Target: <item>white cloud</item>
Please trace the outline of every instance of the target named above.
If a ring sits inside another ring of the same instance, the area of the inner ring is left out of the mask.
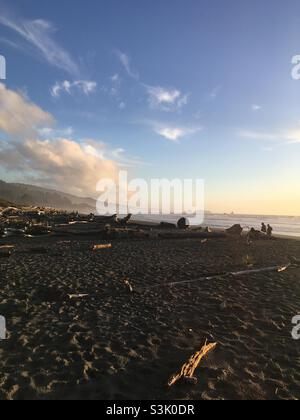
[[[111,79],[112,83],[120,85],[119,84],[121,83],[121,79],[118,73],[117,73],[115,74],[111,77]]]
[[[157,108],[166,111],[174,111],[178,110],[184,106],[188,103],[188,95],[183,95],[180,90],[176,89],[169,89],[158,86],[151,86],[145,85],[149,96],[149,101],[150,107],[154,109]]]
[[[209,95],[211,100],[213,101],[216,100],[216,99],[218,96],[221,89],[221,86],[215,86],[217,87],[213,88]]]
[[[216,86],[211,90],[207,96],[207,100],[213,102],[216,100],[219,95],[221,91],[222,87],[223,86],[219,85],[217,86]]]
[[[110,79],[111,83],[110,94],[115,97],[119,95],[121,84],[121,78],[118,73],[115,73]]]
[[[108,87],[102,87],[102,91],[110,95],[114,100],[120,110],[124,110],[126,108],[126,104],[124,100],[122,99],[121,90],[122,80],[121,76],[117,73],[114,74],[114,75],[110,77],[110,80],[111,86],[107,88]]]
[[[60,97],[61,93],[68,93],[66,94],[72,95],[73,92],[77,91],[84,94],[88,96],[89,95],[95,92],[95,91],[97,87],[97,83],[93,81],[79,80],[78,80],[71,82],[67,80],[66,80],[62,82],[56,82],[54,86],[51,89],[51,95],[56,98]]]
[[[78,143],[70,138],[52,137],[58,135],[60,131],[52,129],[54,118],[19,93],[9,90],[0,84],[0,130],[6,134],[8,139],[0,142],[0,165],[8,171],[18,175],[24,180],[38,180],[40,185],[51,186],[69,192],[82,195],[96,195],[96,183],[102,178],[110,178],[115,179],[119,169],[119,164],[114,158],[114,150],[102,142],[88,140]],[[43,135],[50,135],[45,140],[39,137],[38,128]]]
[[[187,104],[189,99],[189,95],[183,94],[180,90],[173,88],[166,88],[159,86],[153,86],[145,84],[140,81],[140,76],[138,72],[132,68],[130,57],[125,53],[117,50],[116,54],[118,58],[128,75],[139,83],[139,85],[146,89],[148,96],[148,101],[151,108],[170,112],[179,110]],[[116,74],[110,78],[114,86],[111,91],[113,95],[117,95],[120,87],[121,81],[119,74]],[[120,104],[120,105],[122,109],[122,104]]]
[[[255,104],[254,104],[251,106],[252,110],[252,111],[256,112],[262,110],[262,106]]]
[[[146,165],[147,164],[140,159],[136,157],[126,156],[126,151],[122,148],[112,149],[108,155],[109,157],[115,161],[122,167],[128,167],[126,168],[133,167],[142,167]]]
[[[187,95],[182,95],[180,99],[178,100],[177,104],[177,108],[179,109],[188,104],[189,96],[190,95],[185,94]]]
[[[279,138],[277,133],[268,132],[258,131],[246,130],[242,130],[238,132],[238,136],[254,140],[267,140],[271,141],[278,140]]]
[[[125,152],[125,150],[121,148],[118,148],[113,151],[113,155],[117,160],[122,159]]]
[[[0,146],[0,158],[1,164],[11,171],[23,173],[24,177],[29,173],[43,183],[43,181],[58,189],[81,195],[88,195],[95,196],[96,192],[96,185],[100,178],[107,178],[116,179],[118,169],[118,165],[113,161],[105,158],[104,155],[92,153],[92,149],[85,144],[80,144],[70,139],[59,138],[49,140],[27,139],[20,143],[13,143],[4,148]],[[103,146],[98,145],[98,151]]]
[[[117,50],[116,53],[117,56],[122,65],[129,76],[137,80],[139,80],[139,73],[135,70],[132,69],[130,57],[125,53]]]
[[[47,125],[51,125],[55,119],[51,115],[34,104],[27,98],[23,94],[15,92],[6,88],[5,85],[0,83],[0,129],[10,135],[26,136],[35,135],[37,128]]]
[[[184,131],[180,128],[175,128],[166,127],[162,128],[159,128],[156,130],[157,134],[158,134],[164,137],[169,140],[176,142],[177,141],[182,137],[184,136]]]
[[[156,103],[159,104],[163,103],[172,104],[179,99],[181,95],[180,91],[176,90],[168,90],[158,87],[149,87],[149,93],[151,96],[151,100]]]
[[[81,143],[86,153],[97,157],[106,160],[113,161],[119,167],[137,167],[144,166],[146,163],[137,158],[128,156],[123,148],[110,148],[105,142],[97,140],[91,139],[86,139]]]
[[[68,127],[64,129],[56,129],[48,127],[44,127],[39,129],[38,130],[38,134],[43,138],[51,138],[49,137],[56,138],[61,137],[66,138],[64,137],[68,138],[72,137],[74,135],[74,131],[72,127]]]
[[[78,76],[80,72],[77,65],[68,52],[55,41],[54,36],[56,29],[51,23],[41,19],[32,20],[16,19],[9,16],[5,15],[3,10],[1,10],[0,23],[1,24],[11,29],[26,41],[30,53],[30,48],[37,52],[51,65],[67,72],[73,76]]]
[[[177,142],[182,138],[187,137],[196,133],[202,130],[202,127],[178,127],[171,125],[167,125],[159,123],[155,123],[153,127],[155,132],[159,135],[165,138],[170,141]]]
[[[300,131],[299,127],[294,129],[291,129],[274,132],[256,131],[246,130],[242,130],[237,133],[238,136],[243,138],[261,141],[271,141],[279,143],[288,144],[293,144],[300,143]]]

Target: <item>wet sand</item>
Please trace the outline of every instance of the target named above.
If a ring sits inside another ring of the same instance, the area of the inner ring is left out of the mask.
[[[206,399],[300,399],[300,342],[292,339],[292,318],[300,312],[300,268],[292,268],[282,273],[251,274],[240,278],[226,277],[169,287],[167,283],[187,280],[232,271],[286,264],[292,255],[300,260],[300,242],[294,240],[258,241],[249,246],[245,239],[211,239],[206,242],[196,239],[161,240],[157,239],[133,240],[113,240],[111,248],[91,252],[91,245],[106,243],[94,237],[77,238],[6,238],[1,244],[15,244],[15,251],[10,258],[0,258],[0,315],[7,317],[8,339],[0,342],[0,399]],[[168,389],[166,385],[169,379],[189,357],[201,348],[206,341],[219,343],[217,347],[201,364],[196,373],[199,382],[195,385],[183,383]],[[89,294],[79,299],[69,299],[68,294]],[[131,294],[126,279],[134,290]]]

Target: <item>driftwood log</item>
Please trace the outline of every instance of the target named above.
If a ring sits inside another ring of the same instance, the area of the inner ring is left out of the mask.
[[[169,388],[170,387],[176,384],[179,380],[184,379],[192,380],[194,379],[194,382],[197,382],[196,378],[193,377],[195,372],[203,358],[210,352],[216,348],[217,344],[218,343],[212,343],[210,344],[205,344],[200,351],[193,355],[186,364],[183,365],[180,372],[176,374],[171,377],[168,383]]]

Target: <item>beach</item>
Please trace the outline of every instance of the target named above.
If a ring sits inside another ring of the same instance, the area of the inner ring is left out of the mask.
[[[0,400],[51,399],[187,400],[300,399],[300,342],[292,338],[292,318],[300,313],[300,267],[292,266],[282,272],[266,272],[236,276],[221,276],[226,273],[287,265],[292,257],[300,260],[300,241],[282,238],[276,240],[254,241],[249,245],[246,238],[214,238],[203,240],[196,237],[179,239],[145,238],[102,240],[96,235],[72,237],[60,235],[31,238],[3,238],[0,244],[15,246],[9,258],[0,258],[0,314],[7,319],[7,339],[0,342]],[[179,383],[171,387],[167,386],[168,380],[196,352],[206,343],[217,343],[216,347],[201,363],[195,373],[197,383]],[[112,245],[93,250],[94,245]]]

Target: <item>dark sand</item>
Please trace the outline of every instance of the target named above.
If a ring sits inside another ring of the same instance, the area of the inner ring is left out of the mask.
[[[291,338],[292,318],[300,312],[300,268],[293,268],[285,272],[250,275],[240,278],[225,278],[171,287],[162,287],[168,282],[185,280],[223,272],[245,270],[252,263],[255,268],[287,263],[289,255],[300,259],[300,242],[291,240],[259,241],[248,246],[245,239],[212,239],[203,244],[200,239],[113,241],[111,249],[91,252],[90,245],[103,243],[95,238],[74,239],[71,243],[59,243],[63,238],[28,239],[2,239],[1,244],[16,244],[16,252],[9,258],[0,258],[0,314],[6,317],[8,326],[8,340],[0,342],[0,399],[296,399],[300,399],[300,342]],[[218,342],[218,347],[202,363],[196,373],[198,385],[180,384],[171,389],[165,388],[169,378],[193,354],[206,342]],[[135,289],[158,285],[157,289],[131,294],[124,283],[127,278]],[[88,293],[89,297],[78,300],[70,300],[67,294]],[[34,245],[47,247],[47,254],[29,251]]]

